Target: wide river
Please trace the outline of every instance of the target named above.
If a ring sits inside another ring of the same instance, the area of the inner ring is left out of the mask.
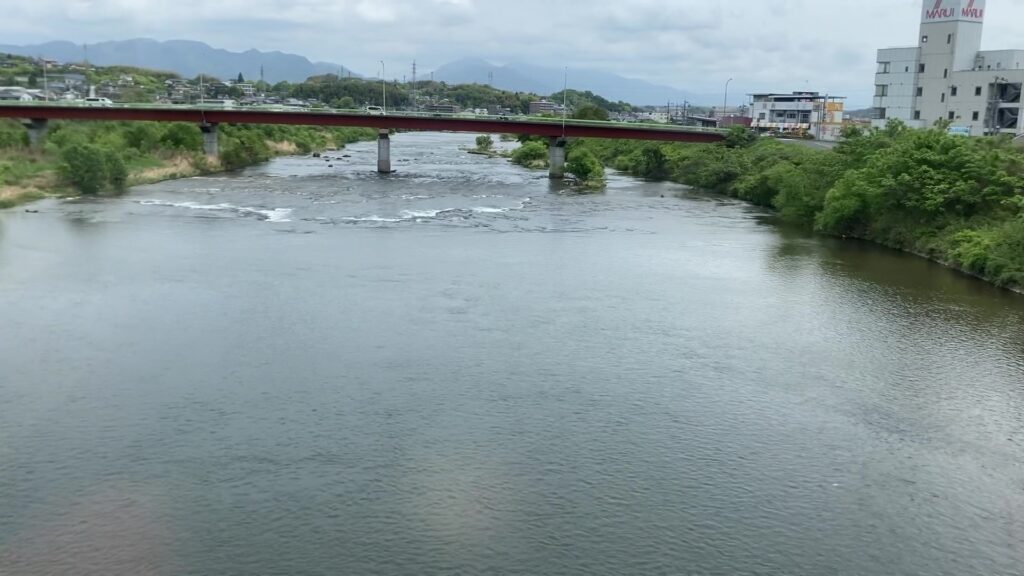
[[[48,201],[0,213],[0,574],[177,575],[431,575],[435,574],[600,575],[1024,575],[1024,299],[912,256],[784,229],[764,210],[682,188],[612,175],[604,195],[567,195],[542,174],[463,152],[475,135],[400,134],[391,143],[397,174],[375,174],[376,143],[355,144],[325,160],[291,156],[227,176],[181,180],[137,188],[116,199]]]

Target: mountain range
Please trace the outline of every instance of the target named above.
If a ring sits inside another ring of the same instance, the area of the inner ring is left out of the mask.
[[[261,77],[272,84],[281,81],[300,82],[311,76],[329,73],[360,76],[341,64],[311,61],[303,56],[276,51],[266,52],[255,50],[236,52],[215,48],[201,42],[188,40],[159,41],[145,38],[80,45],[65,40],[25,46],[0,45],[0,52],[53,59],[63,62],[81,62],[87,58],[90,63],[101,66],[124,65],[174,72],[190,78],[202,73],[225,79],[234,78],[241,72],[246,79],[254,80]],[[481,59],[465,58],[441,66],[433,72],[433,79],[453,84],[468,83],[491,84],[494,88],[547,95],[560,91],[566,78],[566,70],[521,62],[497,65]],[[667,86],[596,70],[568,69],[568,88],[581,91],[588,90],[609,100],[627,102],[639,105],[658,105],[687,101],[698,104],[717,102],[720,96],[695,94]]]
[[[102,66],[123,65],[175,72],[185,77],[194,77],[202,73],[225,79],[235,78],[241,72],[245,78],[252,80],[260,78],[262,68],[263,78],[272,84],[281,81],[300,82],[311,76],[329,73],[350,73],[343,65],[323,62],[313,62],[302,56],[277,51],[263,52],[256,50],[237,52],[214,48],[202,42],[183,40],[158,41],[151,39],[133,39],[83,45],[65,41],[57,41],[25,46],[0,45],[0,52],[53,59],[63,62],[81,62],[87,58],[91,64]]]
[[[452,84],[463,83],[491,84],[495,88],[516,91],[523,91],[546,95],[561,91],[564,83],[572,90],[590,91],[612,101],[622,101],[639,105],[663,105],[670,101],[677,104],[686,101],[699,104],[715,102],[720,96],[701,95],[666,86],[596,70],[551,68],[520,62],[515,62],[500,66],[481,59],[467,58],[448,63],[434,71],[434,79]]]

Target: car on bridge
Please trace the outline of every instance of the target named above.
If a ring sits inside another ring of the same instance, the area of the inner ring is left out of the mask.
[[[113,106],[114,103],[109,99],[104,97],[85,97],[81,102],[88,106],[101,106],[106,107]]]
[[[382,107],[378,106],[367,106],[365,109],[365,113],[371,115],[385,115],[385,111]]]

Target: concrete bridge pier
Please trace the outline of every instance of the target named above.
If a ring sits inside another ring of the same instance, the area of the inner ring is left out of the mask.
[[[199,125],[203,135],[203,145],[204,153],[208,156],[215,157],[219,157],[218,130],[218,124],[214,123],[204,123]]]
[[[565,175],[565,170],[566,150],[567,140],[563,137],[551,137],[549,141],[549,178],[554,179],[563,179]]]
[[[378,156],[377,171],[382,174],[387,174],[392,172],[391,166],[390,149],[390,141],[389,130],[385,129],[380,129],[378,135]]]
[[[22,122],[27,129],[30,147],[31,150],[38,151],[42,148],[43,143],[48,127],[48,120],[36,118]]]

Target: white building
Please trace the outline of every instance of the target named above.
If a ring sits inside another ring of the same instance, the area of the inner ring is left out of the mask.
[[[986,0],[923,0],[922,14],[918,45],[914,47],[882,49],[878,51],[873,126],[882,127],[889,119],[898,119],[913,127],[927,127],[939,120],[949,120],[953,130],[974,135],[992,134],[997,132],[1018,134],[1024,131],[1021,121],[1021,88],[1024,83],[1024,50],[980,51]]]
[[[844,97],[823,95],[817,92],[794,92],[789,94],[762,93],[751,95],[752,99],[750,108],[751,128],[763,132],[807,134],[819,140],[834,141],[840,139],[844,117]]]

